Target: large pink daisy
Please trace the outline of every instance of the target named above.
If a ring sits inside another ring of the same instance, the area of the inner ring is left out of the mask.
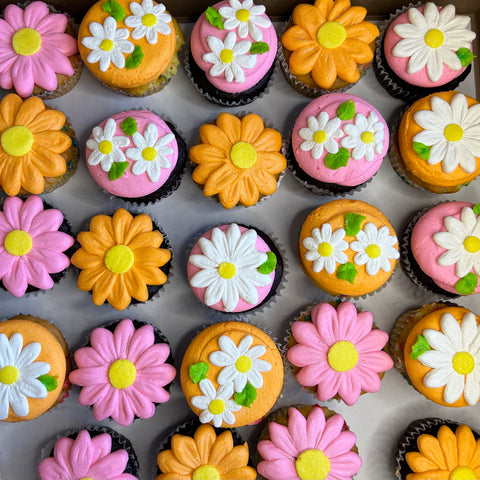
[[[69,378],[71,382],[83,387],[79,396],[79,403],[88,406],[93,405],[94,416],[98,421],[110,417],[120,425],[129,426],[136,416],[142,418],[151,418],[155,411],[155,403],[165,403],[171,395],[163,388],[174,379],[177,370],[171,365],[165,363],[170,354],[170,347],[164,343],[155,343],[155,335],[152,325],[144,325],[136,330],[132,320],[124,319],[116,327],[113,333],[106,328],[95,328],[90,337],[91,347],[85,347],[76,351],[74,356],[78,369],[71,372]]]

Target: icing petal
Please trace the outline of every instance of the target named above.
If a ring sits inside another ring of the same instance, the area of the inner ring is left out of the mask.
[[[128,355],[129,343],[133,336],[135,331],[135,328],[132,321],[129,319],[124,319],[117,325],[114,332],[113,337],[114,348],[116,352],[116,358],[129,358]]]
[[[328,89],[334,82],[337,77],[337,72],[334,57],[330,52],[324,50],[321,55],[319,55],[311,73],[314,80],[321,88]]]
[[[283,459],[278,459],[266,461],[262,461],[258,464],[257,469],[260,474],[261,475],[266,478],[281,480],[289,480],[293,479],[298,478],[293,459],[287,458],[281,458]]]
[[[122,478],[121,474],[124,472],[128,462],[128,453],[124,450],[118,450],[99,460],[89,468],[88,475],[94,478],[108,478],[107,476],[116,479],[117,477]],[[136,477],[131,476],[132,478]]]

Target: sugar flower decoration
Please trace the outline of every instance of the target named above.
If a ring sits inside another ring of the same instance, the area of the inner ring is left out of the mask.
[[[129,7],[133,15],[129,16],[125,19],[125,25],[134,29],[132,33],[132,38],[136,40],[145,37],[150,44],[157,44],[157,34],[168,35],[172,32],[169,24],[172,20],[171,16],[166,12],[165,5],[161,3],[154,5],[152,0],[143,0],[141,4],[137,2],[131,2]]]
[[[317,118],[313,116],[309,116],[307,120],[307,127],[301,128],[299,132],[300,137],[304,140],[300,145],[301,151],[311,151],[312,158],[316,160],[323,156],[324,149],[329,153],[336,154],[339,149],[337,142],[333,139],[340,138],[345,134],[340,128],[341,120],[337,116],[330,120],[327,112],[321,112]]]

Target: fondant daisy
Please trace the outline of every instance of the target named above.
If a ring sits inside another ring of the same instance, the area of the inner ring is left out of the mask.
[[[442,162],[442,168],[445,173],[452,173],[459,165],[466,173],[473,173],[476,168],[476,158],[480,157],[480,103],[469,107],[465,95],[458,93],[452,99],[450,103],[435,95],[430,99],[431,110],[422,110],[414,113],[414,120],[423,130],[413,137],[413,142],[418,142],[431,147],[427,163],[433,165]]]
[[[168,35],[172,32],[169,24],[172,20],[171,16],[167,13],[165,13],[166,9],[165,5],[161,3],[154,5],[152,0],[142,0],[141,6],[139,2],[131,2],[129,7],[133,15],[129,16],[125,19],[125,25],[134,29],[131,34],[132,38],[136,40],[145,37],[150,44],[156,44],[157,40],[157,33],[164,35]]]
[[[341,146],[346,148],[353,149],[351,155],[354,160],[360,160],[363,158],[369,162],[374,161],[374,155],[383,153],[384,148],[385,130],[385,125],[379,119],[376,113],[372,111],[367,118],[362,114],[356,114],[354,124],[347,123],[343,126],[346,135],[341,141]]]
[[[125,67],[125,58],[124,53],[132,53],[134,49],[133,43],[128,40],[129,34],[129,30],[125,28],[117,29],[117,23],[113,17],[109,16],[104,19],[103,26],[97,22],[91,22],[88,27],[93,37],[84,37],[81,42],[86,47],[92,50],[87,57],[87,63],[95,63],[99,62],[99,70],[106,73],[112,62],[119,70]]]
[[[28,415],[29,411],[29,407],[28,398],[41,399],[46,398],[48,393],[44,384],[37,378],[50,372],[50,364],[41,361],[35,362],[41,351],[41,345],[37,342],[33,342],[23,347],[23,338],[21,334],[15,332],[9,339],[3,332],[0,336],[0,420],[7,419],[10,407],[18,417],[24,417]]]
[[[263,39],[261,28],[268,28],[271,24],[270,20],[262,15],[265,13],[266,9],[264,5],[254,5],[253,0],[245,0],[242,2],[238,0],[229,0],[230,6],[226,6],[219,8],[219,13],[226,19],[224,22],[224,29],[229,30],[237,29],[236,32],[240,38],[246,38],[249,33],[255,42],[261,42]]]
[[[88,163],[94,167],[100,163],[103,171],[108,172],[112,166],[113,163],[125,161],[125,156],[121,148],[128,146],[130,142],[129,138],[121,135],[119,136],[114,136],[117,126],[115,120],[109,117],[103,129],[99,126],[96,126],[93,130],[93,139],[87,140],[87,146],[92,152],[88,158]]]
[[[381,268],[385,272],[389,272],[392,267],[390,260],[395,260],[399,258],[399,250],[393,246],[398,243],[396,235],[390,235],[388,227],[383,226],[378,229],[373,223],[367,223],[364,227],[364,231],[360,230],[356,236],[356,241],[350,242],[350,248],[357,253],[354,258],[355,265],[366,265],[366,270],[368,275],[375,276]]]
[[[136,148],[129,148],[126,152],[126,156],[135,162],[132,168],[132,173],[136,175],[140,175],[146,172],[152,182],[158,182],[160,178],[162,168],[167,169],[172,166],[167,156],[172,155],[174,151],[172,147],[168,146],[175,138],[172,132],[158,138],[158,129],[155,124],[149,123],[145,129],[143,135],[136,131],[131,137]]]
[[[414,74],[426,67],[428,77],[433,82],[440,80],[444,70],[444,65],[455,71],[462,69],[462,63],[455,53],[461,48],[471,48],[471,43],[476,36],[474,32],[466,28],[470,22],[470,17],[461,15],[455,15],[455,5],[448,5],[440,9],[433,3],[429,2],[425,5],[423,14],[416,8],[411,7],[408,11],[409,23],[394,25],[394,32],[403,39],[396,44],[392,52],[394,56],[402,58],[409,58],[407,69],[407,73]]]
[[[336,268],[336,264],[345,264],[348,260],[347,256],[344,252],[348,247],[348,243],[344,241],[345,233],[345,229],[339,229],[332,233],[332,228],[330,224],[326,223],[322,225],[321,230],[315,227],[312,231],[312,237],[306,237],[303,241],[303,245],[308,250],[305,254],[305,260],[313,262],[313,271],[317,273],[323,270],[330,274],[334,273]]]
[[[202,379],[199,383],[199,387],[203,395],[201,396],[195,396],[191,398],[191,404],[196,408],[202,410],[199,416],[201,423],[208,423],[212,422],[215,427],[219,428],[223,423],[230,425],[235,424],[235,418],[232,412],[237,412],[243,407],[232,400],[233,392],[233,384],[220,386],[217,391],[211,381],[207,379]]]
[[[416,358],[424,365],[433,369],[424,376],[423,383],[428,388],[438,388],[445,387],[443,393],[443,400],[448,404],[454,403],[463,395],[468,405],[476,405],[480,399],[480,328],[473,313],[469,312],[464,315],[460,326],[456,319],[449,312],[441,316],[440,323],[441,332],[431,329],[424,330],[423,335],[431,348]]]
[[[300,129],[299,134],[304,141],[301,143],[300,148],[303,151],[311,151],[312,159],[319,159],[323,154],[324,149],[329,153],[335,154],[339,151],[338,143],[333,139],[340,138],[345,134],[340,128],[341,120],[337,117],[330,119],[327,112],[321,112],[317,118],[313,116],[309,116],[307,120],[307,127]]]
[[[250,41],[246,40],[237,42],[237,37],[235,32],[229,32],[223,41],[214,36],[207,36],[207,42],[211,51],[203,55],[203,61],[213,64],[208,73],[213,77],[217,77],[224,73],[227,82],[233,82],[241,83],[245,82],[245,77],[243,69],[249,69],[254,68],[257,58],[256,54],[248,54],[252,45]]]

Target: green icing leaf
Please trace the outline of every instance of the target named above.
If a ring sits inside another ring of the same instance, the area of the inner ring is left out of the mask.
[[[120,178],[128,167],[130,163],[126,161],[124,162],[113,163],[109,171],[108,176],[110,181],[113,181]]]
[[[421,159],[428,160],[430,155],[430,151],[431,147],[419,142],[413,142],[413,149],[418,155]]]
[[[244,389],[239,393],[234,393],[234,399],[237,404],[242,406],[249,407],[254,402],[257,397],[257,392],[256,388],[249,383],[247,383]]]
[[[46,388],[48,392],[54,391],[57,387],[58,386],[58,382],[56,378],[47,374],[48,375],[42,375],[38,377],[38,379]]]
[[[354,283],[354,280],[358,272],[353,262],[347,262],[347,263],[339,266],[336,273],[337,278],[345,280],[352,284]]]
[[[460,48],[456,53],[457,56],[460,60],[463,67],[465,67],[471,64],[473,60],[476,56],[467,48],[463,47],[465,48]]]
[[[208,7],[205,14],[206,16],[207,21],[213,26],[219,29],[219,30],[223,30],[224,28],[223,18],[220,14],[216,9],[212,7]]]
[[[189,376],[193,383],[196,384],[202,380],[206,378],[207,373],[209,369],[209,365],[205,362],[200,362],[190,365],[189,370]]]
[[[250,49],[250,53],[255,54],[262,54],[268,52],[270,49],[268,44],[264,42],[256,42],[252,44]]]
[[[140,45],[136,45],[134,49],[132,54],[126,59],[125,65],[126,69],[130,69],[137,68],[141,63],[143,61],[144,55],[143,51]]]
[[[342,148],[335,154],[328,153],[325,159],[325,165],[330,169],[335,170],[341,167],[346,166],[350,157],[350,154],[347,148]]]
[[[277,258],[275,254],[271,251],[267,252],[267,258],[266,262],[265,262],[257,268],[257,271],[262,274],[269,274],[275,270],[277,263]]]
[[[415,360],[421,355],[425,352],[431,349],[426,339],[423,335],[419,334],[417,337],[417,341],[412,346],[412,350],[410,355],[411,359]]]
[[[123,7],[115,0],[108,0],[102,4],[102,10],[110,14],[116,21],[122,21],[126,18],[126,13]]]
[[[121,124],[121,128],[122,130],[125,134],[130,136],[137,132],[137,124],[135,119],[131,117],[127,117]]]
[[[362,222],[366,217],[358,214],[352,213],[348,213],[344,215],[345,228],[345,232],[347,236],[354,236],[360,231],[360,227]]]
[[[350,120],[354,117],[355,111],[355,105],[354,101],[350,100],[344,102],[338,107],[337,112],[337,116],[342,120]]]
[[[455,284],[455,290],[461,295],[468,295],[473,294],[477,286],[479,278],[475,273],[471,272],[466,275],[458,280]]]
[[[475,204],[473,208],[473,212],[477,215],[480,215],[480,203],[476,203],[478,204]]]

